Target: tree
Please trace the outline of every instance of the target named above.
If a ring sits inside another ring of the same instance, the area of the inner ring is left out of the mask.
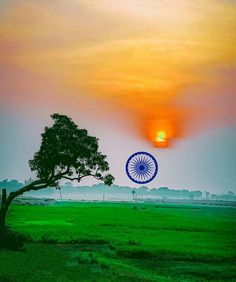
[[[134,190],[132,190],[133,200],[135,199],[135,195],[136,191]]]
[[[194,192],[192,191],[189,192],[189,197],[191,201],[193,200],[194,196]]]
[[[0,230],[5,229],[6,225],[6,216],[10,205],[16,197],[29,191],[38,190],[49,187],[54,187],[59,188],[59,181],[62,179],[79,182],[85,177],[91,176],[109,186],[113,183],[114,177],[110,174],[105,174],[110,169],[105,155],[98,151],[98,139],[88,135],[87,130],[78,128],[78,127],[67,115],[53,114],[51,116],[54,124],[50,127],[46,127],[42,135],[42,141],[39,151],[35,153],[34,157],[29,163],[31,170],[36,172],[37,178],[36,180],[29,183],[16,191],[10,192],[7,197],[6,189],[2,189],[2,199],[0,211]]]
[[[210,193],[206,191],[205,192],[206,200],[208,200],[208,198],[210,195]]]

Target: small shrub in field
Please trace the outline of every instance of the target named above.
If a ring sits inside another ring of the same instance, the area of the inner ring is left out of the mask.
[[[0,275],[0,282],[14,282],[14,280],[13,280],[7,275]]]
[[[119,249],[118,251],[117,249],[117,254],[122,257],[133,259],[150,259],[155,258],[155,253],[152,252],[147,250],[140,250],[134,249],[136,250],[126,249]]]
[[[89,268],[90,271],[95,273],[96,272],[101,272],[106,269],[109,269],[109,265],[106,264],[97,260],[97,258],[92,254],[94,253],[88,252],[90,253],[84,252],[80,252],[78,258],[77,256],[77,261],[79,265],[83,265]]]
[[[39,241],[40,243],[51,244],[57,244],[58,242],[58,240],[56,239],[50,238],[46,235],[44,235],[44,237],[43,235]]]
[[[80,238],[82,239],[72,240],[73,243],[84,244],[94,244],[105,245],[109,245],[109,241],[102,239],[96,239],[84,238]]]
[[[97,264],[98,262],[94,255],[91,253],[80,253],[80,254],[77,259],[78,262],[84,264]]]
[[[141,241],[137,241],[129,240],[127,243],[127,245],[134,246],[138,246],[142,245],[142,242]]]
[[[3,249],[16,251],[23,250],[24,242],[28,241],[28,238],[19,233],[15,232],[8,228],[4,228],[6,229],[0,231],[0,249]]]

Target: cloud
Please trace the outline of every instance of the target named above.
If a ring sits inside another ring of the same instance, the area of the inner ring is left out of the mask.
[[[210,107],[204,102],[205,98],[200,94],[203,92],[214,100],[214,95],[211,87],[219,82],[223,85],[228,82],[226,76],[217,74],[213,71],[230,66],[235,67],[236,54],[234,48],[236,42],[234,34],[236,27],[236,7],[232,1],[215,0],[201,1],[148,1],[140,0],[137,6],[137,1],[131,0],[117,2],[116,0],[107,1],[66,1],[61,0],[56,3],[52,1],[30,1],[15,2],[4,21],[0,23],[1,52],[4,56],[2,60],[6,67],[29,73],[29,77],[34,74],[60,85],[67,93],[68,99],[75,95],[88,95],[97,99],[104,99],[115,105],[120,109],[132,112],[140,122],[140,134],[152,140],[157,130],[166,130],[168,138],[183,137],[196,122],[199,111],[206,121],[212,119],[216,112],[218,117],[224,117],[229,106],[226,100],[224,105],[215,104]],[[189,106],[185,106],[184,99],[188,100],[187,94],[190,90],[194,98],[189,100]],[[224,85],[216,96],[224,95]],[[20,83],[27,83],[27,79]]]

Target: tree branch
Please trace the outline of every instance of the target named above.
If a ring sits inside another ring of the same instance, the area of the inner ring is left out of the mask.
[[[75,178],[71,177],[65,176],[62,177],[71,181],[73,181],[78,180],[76,181],[80,182],[82,178],[89,176],[91,176],[98,180],[102,180],[100,178],[96,177],[96,174],[87,174],[83,175],[79,177],[73,177]]]
[[[20,195],[21,195],[26,192],[28,192],[32,190],[37,190],[48,187],[48,183],[42,180],[37,180],[25,186],[14,192],[11,192],[7,198],[6,200],[6,204],[9,206],[13,200],[15,198]]]
[[[65,178],[65,175],[69,173],[70,170],[70,166],[68,166],[66,170],[64,172],[60,172],[56,175],[53,175],[53,177],[49,178],[49,181],[56,181],[62,178]]]
[[[72,178],[70,177],[64,176],[63,178],[67,179],[71,181],[78,180],[79,182],[79,177]]]

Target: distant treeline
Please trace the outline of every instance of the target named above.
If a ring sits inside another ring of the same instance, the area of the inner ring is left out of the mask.
[[[110,187],[103,184],[98,184],[90,186],[73,186],[70,182],[60,186],[61,193],[68,198],[72,197],[76,197],[80,195],[84,196],[103,195],[111,197],[138,197],[138,198],[143,197],[147,198],[149,197],[180,198],[201,199],[199,198],[218,200],[236,200],[236,195],[231,191],[229,191],[225,194],[211,194],[205,191],[193,191],[186,189],[171,189],[167,187],[154,188],[150,189],[144,186],[138,188],[134,188],[126,186],[111,185]],[[31,182],[31,179],[27,180],[23,183],[21,183],[16,180],[10,180],[6,179],[0,182],[0,189],[6,188],[8,193],[16,190]],[[33,196],[40,196],[53,197],[57,193],[55,188],[48,188],[35,192],[29,192],[28,195]]]

